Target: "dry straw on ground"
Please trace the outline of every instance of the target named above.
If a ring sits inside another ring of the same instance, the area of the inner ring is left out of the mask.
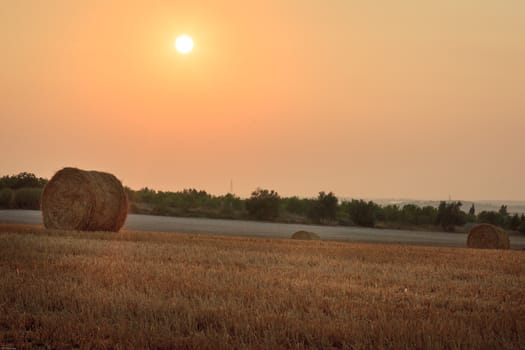
[[[525,329],[525,255],[522,251],[472,249],[336,242],[302,241],[248,237],[229,237],[214,235],[141,232],[89,233],[0,224],[0,345],[21,349],[258,349],[418,349],[439,350],[476,349],[523,349]]]
[[[74,168],[64,168],[56,173],[45,187],[42,195],[41,206],[44,224],[46,228],[55,229],[98,231],[119,231],[126,220],[128,203],[126,194],[120,181],[113,174],[95,171],[86,171]]]
[[[495,226],[488,224],[481,224],[472,228],[468,236],[467,242],[467,246],[470,248],[500,249],[510,249],[510,244],[509,237],[507,233],[501,229]]]
[[[298,231],[294,233],[291,238],[293,239],[304,240],[320,240],[320,236],[315,233],[306,231]]]

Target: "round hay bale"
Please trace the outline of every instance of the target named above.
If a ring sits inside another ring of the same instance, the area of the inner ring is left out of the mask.
[[[315,233],[306,231],[296,231],[291,237],[292,239],[305,240],[320,240],[320,236]]]
[[[495,226],[488,224],[481,224],[476,226],[471,229],[467,239],[467,246],[470,248],[495,249],[510,249],[510,244],[509,237],[507,233],[501,229]]]
[[[120,181],[113,174],[95,171],[86,171],[68,167],[57,172],[46,185],[42,193],[41,204],[44,226],[51,229],[81,230],[88,231],[119,231],[125,222],[127,215],[128,202],[126,193]]]

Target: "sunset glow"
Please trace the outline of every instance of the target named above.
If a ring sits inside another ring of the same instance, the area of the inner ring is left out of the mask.
[[[177,38],[175,42],[175,46],[178,52],[182,54],[186,54],[190,53],[193,49],[194,45],[192,38],[187,35],[182,35],[178,37]]]
[[[364,1],[307,2],[274,0],[259,2],[228,0],[213,3],[200,1],[134,2],[132,7],[125,1],[84,2],[57,0],[51,7],[38,0],[3,2],[0,6],[0,40],[3,46],[0,61],[0,147],[10,153],[0,162],[2,175],[28,171],[48,178],[64,166],[104,170],[118,175],[128,187],[173,190],[196,188],[219,194],[229,191],[232,178],[237,195],[248,196],[258,186],[277,190],[281,195],[316,196],[319,191],[333,191],[340,197],[393,198],[525,199],[523,179],[525,172],[525,1]]]

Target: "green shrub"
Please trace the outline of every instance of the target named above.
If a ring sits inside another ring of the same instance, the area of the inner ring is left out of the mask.
[[[5,188],[0,190],[0,208],[1,208],[5,209],[10,208],[13,196],[13,192],[12,190],[8,188]]]
[[[40,200],[42,189],[38,188],[21,188],[16,190],[14,194],[13,203],[13,207],[19,209],[31,209],[38,210],[40,207]]]

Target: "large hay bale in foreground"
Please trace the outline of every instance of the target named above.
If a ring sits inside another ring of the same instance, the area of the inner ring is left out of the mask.
[[[126,219],[128,203],[125,191],[120,181],[113,174],[95,171],[86,171],[68,167],[57,172],[44,188],[41,200],[41,208],[45,227],[52,229],[82,230],[91,231],[119,231]]]
[[[472,228],[468,236],[467,242],[467,246],[470,248],[497,249],[510,249],[510,244],[509,237],[507,233],[501,229],[495,226],[488,224],[481,224]]]
[[[296,231],[291,237],[292,239],[305,240],[320,240],[320,236],[315,233],[306,231]]]

